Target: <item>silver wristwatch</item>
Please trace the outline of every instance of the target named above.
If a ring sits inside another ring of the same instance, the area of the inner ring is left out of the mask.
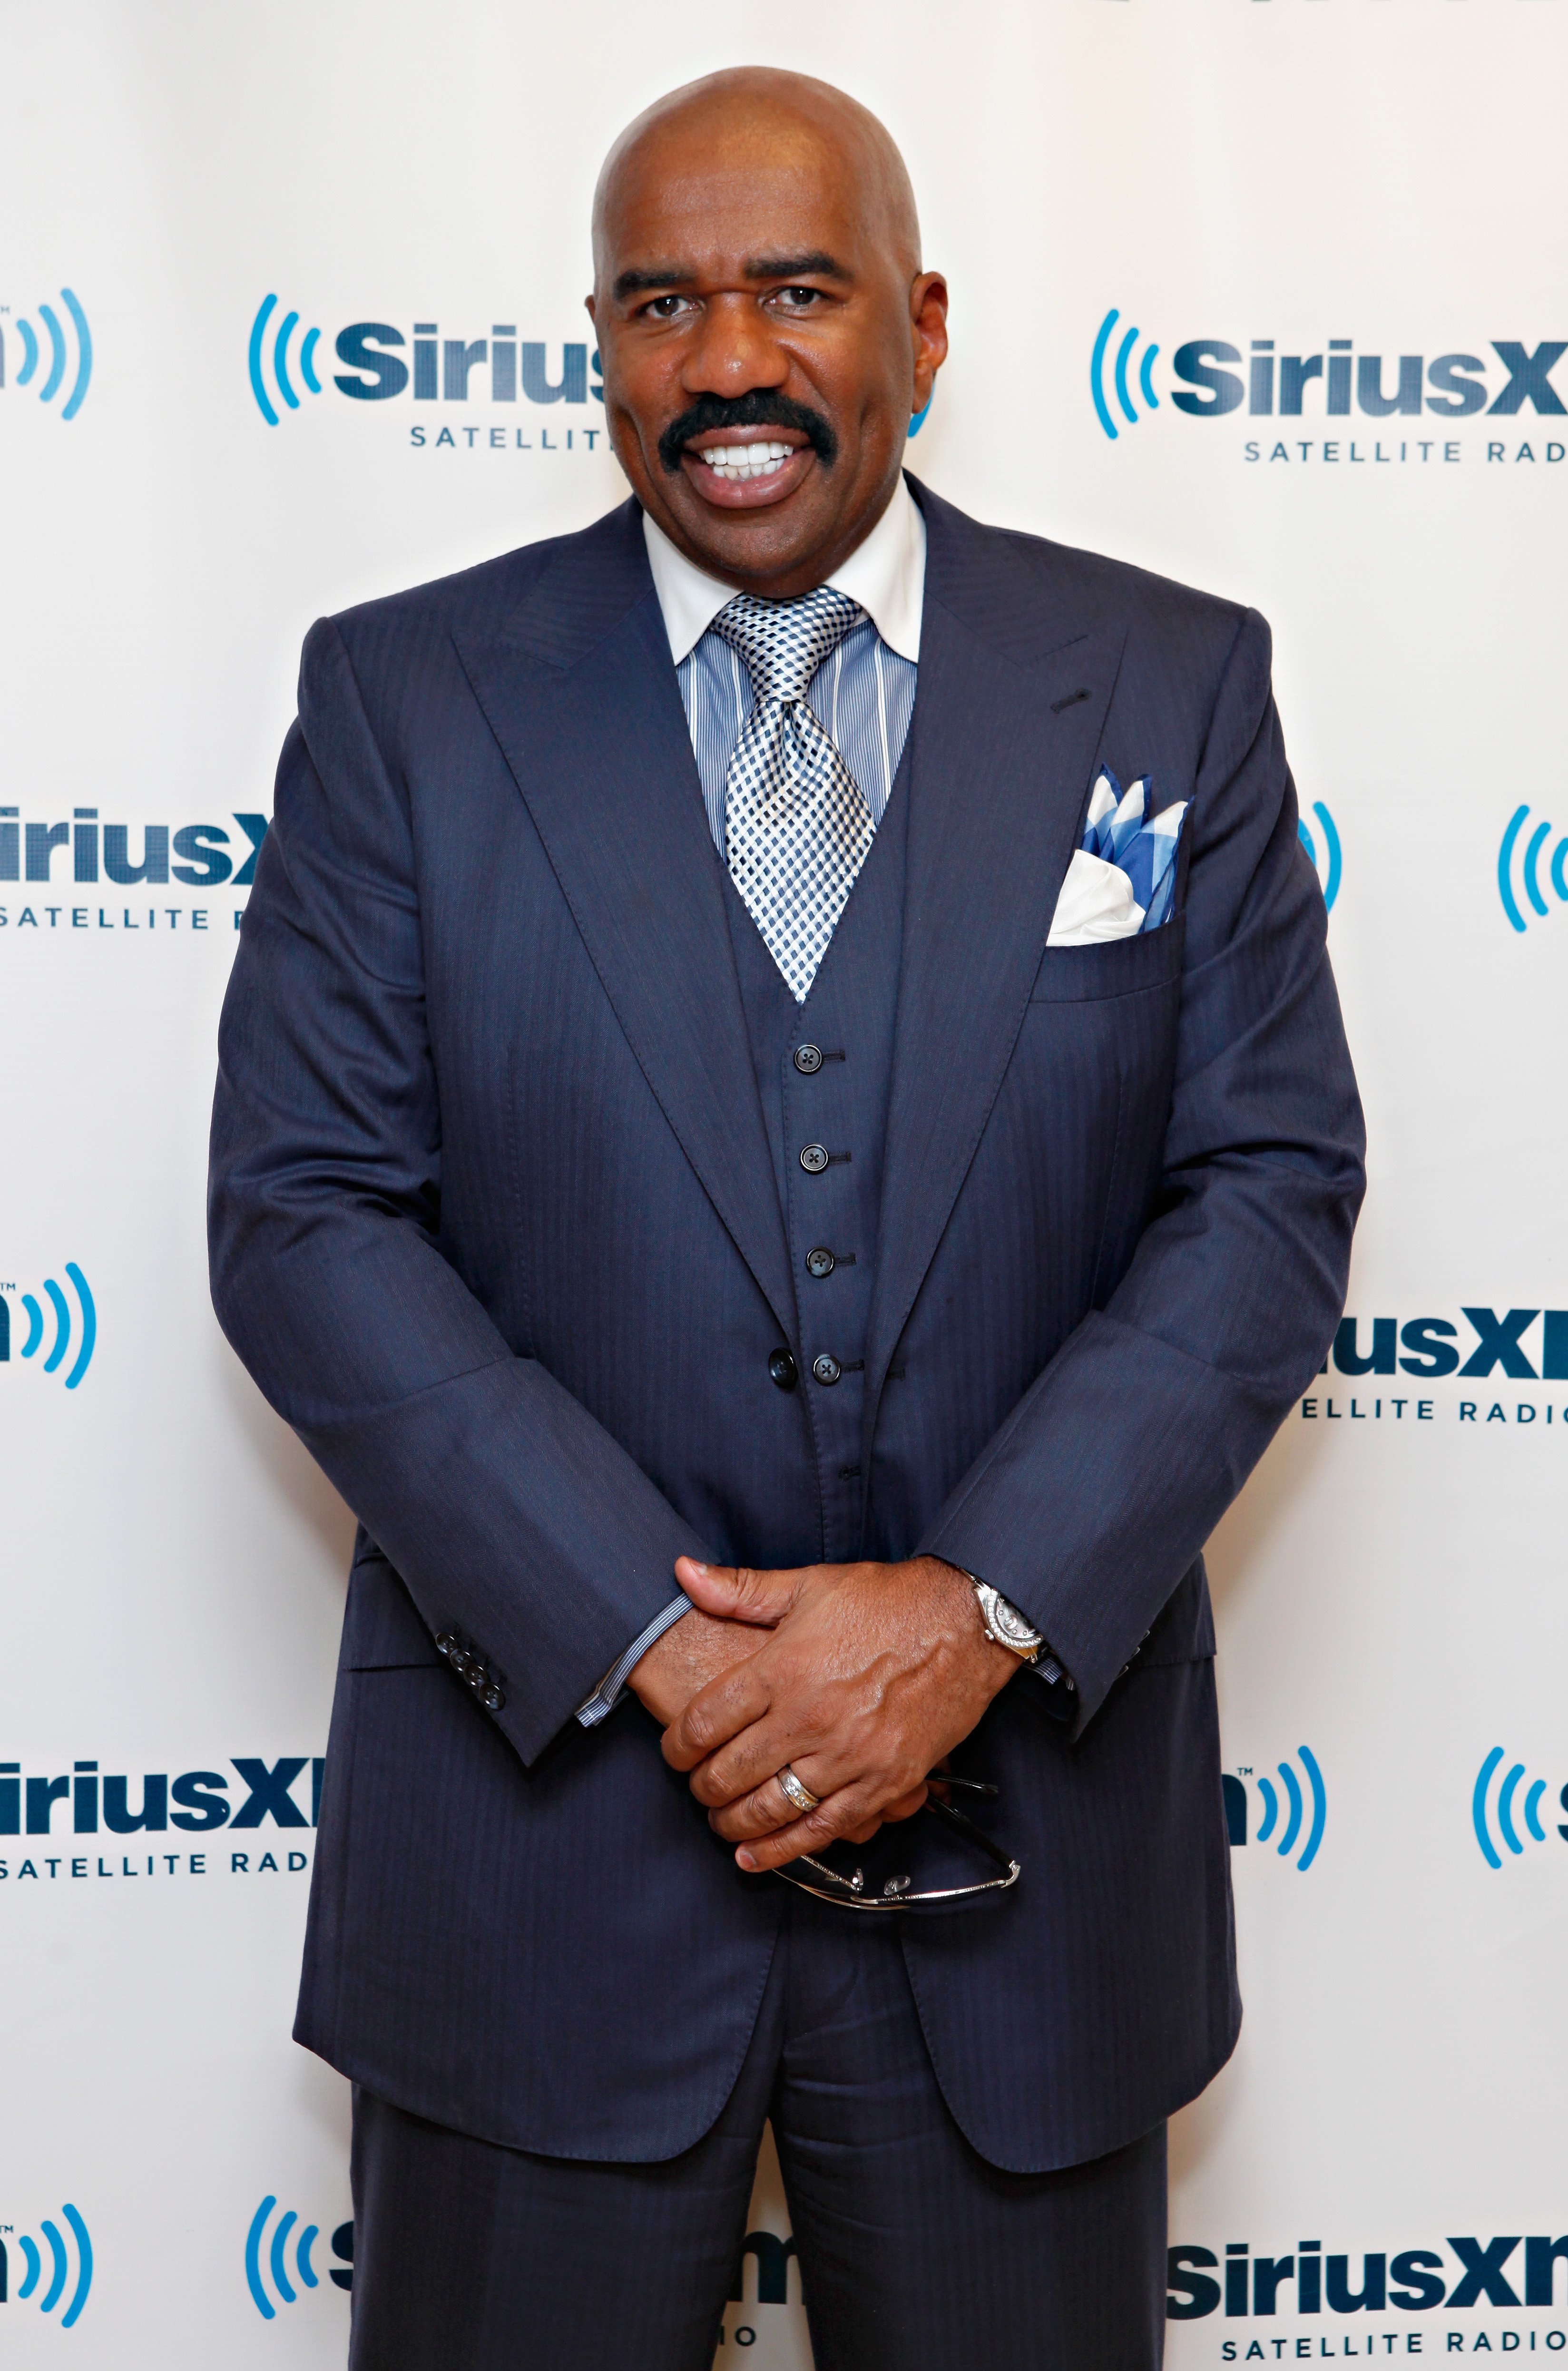
[[[1018,1656],[1022,1660],[1033,1663],[1044,1645],[1043,1636],[1032,1627],[1016,1607],[994,1588],[970,1573],[966,1575],[974,1588],[986,1637]]]

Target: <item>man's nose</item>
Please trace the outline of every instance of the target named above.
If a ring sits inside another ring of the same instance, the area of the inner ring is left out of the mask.
[[[723,294],[709,302],[699,335],[687,349],[682,372],[682,387],[690,394],[710,393],[735,398],[757,388],[780,387],[789,376],[790,359],[750,295]]]

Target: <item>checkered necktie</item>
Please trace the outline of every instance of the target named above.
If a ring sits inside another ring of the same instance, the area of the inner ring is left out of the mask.
[[[873,837],[874,827],[864,794],[805,697],[817,668],[865,614],[848,596],[824,586],[798,600],[777,602],[739,595],[713,619],[712,630],[737,650],[750,672],[755,701],[727,769],[725,850],[732,878],[797,1002],[804,1002]]]

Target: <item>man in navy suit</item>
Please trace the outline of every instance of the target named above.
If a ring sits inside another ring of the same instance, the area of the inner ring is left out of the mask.
[[[229,1339],[358,1514],[296,2033],[355,2083],[353,2364],[365,2371],[706,2367],[735,2268],[762,2126],[774,2122],[818,2371],[934,2371],[977,2363],[1142,2371],[1161,2357],[1166,2120],[1227,2058],[1239,2016],[1203,1543],[1320,1361],[1339,1313],[1362,1178],[1359,1110],[1255,614],[1087,554],[976,524],[901,473],[905,441],[946,352],[944,283],[924,269],[905,168],[875,120],[820,83],[747,70],[676,92],[623,134],[600,179],[593,298],[609,432],[635,499],[593,526],[315,627],[223,1022],[211,1201],[214,1301]],[[1072,931],[1062,899],[1100,773],[1153,776],[1175,894]]]

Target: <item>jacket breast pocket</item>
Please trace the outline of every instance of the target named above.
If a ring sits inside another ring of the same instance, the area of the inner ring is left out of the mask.
[[[363,1536],[352,1565],[339,1660],[339,1671],[443,1664],[432,1637],[399,1575],[375,1544]]]
[[[1179,915],[1158,929],[1124,939],[1075,947],[1046,948],[1031,997],[1035,1003],[1092,1001],[1168,989],[1181,980],[1184,946],[1184,918]]]

